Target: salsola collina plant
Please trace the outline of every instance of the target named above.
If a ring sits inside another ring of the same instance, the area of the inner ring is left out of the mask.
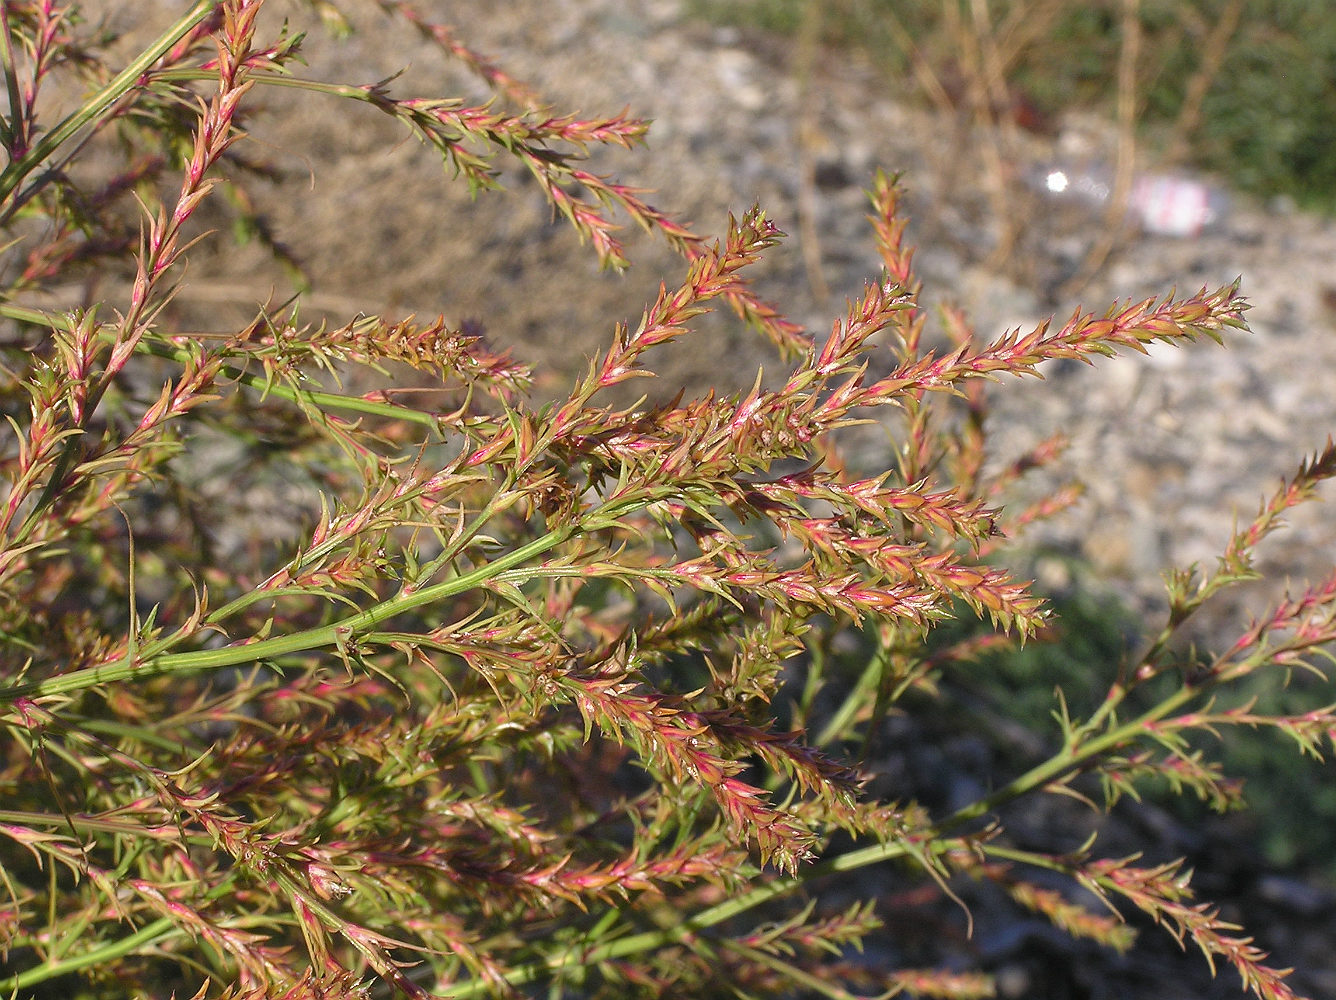
[[[1157,342],[1179,343],[1243,327],[1236,288],[1127,305],[983,342],[954,316],[948,347],[928,348],[894,180],[876,177],[871,217],[885,269],[825,334],[807,334],[748,289],[746,269],[782,235],[754,208],[709,242],[581,164],[589,146],[638,142],[643,122],[550,114],[501,70],[404,4],[379,4],[493,84],[502,100],[485,108],[302,77],[299,33],[258,28],[262,0],[195,3],[119,71],[74,4],[13,0],[3,5],[7,91],[0,212],[6,228],[0,603],[4,764],[0,827],[0,987],[6,995],[251,997],[430,996],[991,995],[986,974],[848,960],[881,923],[875,898],[832,905],[820,889],[871,866],[950,894],[969,878],[988,880],[1065,931],[1122,950],[1132,943],[1123,915],[1137,908],[1266,999],[1294,995],[1249,937],[1195,897],[1183,866],[1103,853],[1098,839],[1053,855],[1010,840],[1000,813],[1025,797],[1070,793],[1106,802],[1160,778],[1226,806],[1239,795],[1194,737],[1229,725],[1275,726],[1316,754],[1334,716],[1262,716],[1234,693],[1247,677],[1291,671],[1336,635],[1336,576],[1284,602],[1215,658],[1186,668],[1172,651],[1175,630],[1218,590],[1250,575],[1254,547],[1336,470],[1336,447],[1307,462],[1233,539],[1215,571],[1174,575],[1165,630],[1121,671],[1088,717],[1060,711],[1050,757],[953,813],[872,797],[863,749],[887,713],[931,699],[938,679],[989,646],[1033,636],[1045,622],[1044,604],[989,557],[1024,524],[1069,502],[1067,493],[1020,511],[1004,506],[1007,485],[1055,450],[1051,441],[995,472],[984,461],[984,383]],[[605,264],[623,266],[617,213],[659,234],[681,253],[682,270],[554,402],[530,402],[530,369],[445,322],[358,315],[341,327],[302,324],[295,309],[262,307],[242,330],[182,330],[170,308],[207,199],[247,178],[241,143],[249,94],[271,86],[366,102],[401,122],[478,188],[491,183],[498,156],[516,159]],[[626,406],[608,389],[650,375],[656,346],[691,335],[694,317],[725,307],[772,341],[789,368],[776,387]],[[247,522],[225,488],[237,465],[210,468],[210,441],[248,443],[242,461],[286,479],[297,531],[290,542],[219,550]],[[852,471],[840,454],[842,431],[883,414],[898,437],[890,469]],[[91,269],[128,278],[125,298],[82,309],[34,305]],[[943,648],[929,643],[935,623],[966,616],[992,631]],[[56,81],[88,88],[76,111],[50,121],[45,96]],[[404,394],[379,372],[408,365],[440,391]],[[855,629],[859,662],[839,663],[829,638]],[[1041,870],[1066,877],[1068,893],[1032,877]]]

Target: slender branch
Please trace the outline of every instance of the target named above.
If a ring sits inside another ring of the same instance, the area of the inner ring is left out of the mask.
[[[0,993],[9,996],[43,982],[84,969],[91,968],[134,953],[149,945],[157,945],[170,938],[184,936],[185,932],[170,918],[160,918],[135,932],[73,956],[54,962],[41,964],[0,982]]]
[[[219,370],[221,375],[264,394],[316,409],[358,413],[403,421],[434,429],[440,427],[440,417],[433,412],[357,396],[307,388],[289,383],[275,381],[260,373],[251,372],[239,366],[224,364]],[[8,303],[0,303],[0,316],[54,329],[69,330],[72,326],[64,317]],[[188,349],[173,343],[169,338],[148,333],[137,349],[149,355],[186,364],[193,357]],[[115,341],[114,334],[103,332],[98,338],[110,344]],[[189,339],[190,333],[180,333],[172,337]]]
[[[6,225],[29,195],[7,204],[13,193],[28,175],[82,129],[96,120],[117,101],[137,86],[141,78],[184,37],[207,18],[217,5],[217,0],[199,0],[183,16],[173,23],[106,85],[38,141],[19,159],[0,172],[0,225]]]
[[[90,689],[95,686],[129,680],[141,680],[173,673],[191,673],[240,665],[355,642],[359,633],[404,613],[464,593],[572,538],[576,528],[563,526],[506,553],[468,573],[428,587],[379,602],[369,608],[331,624],[268,639],[219,648],[153,656],[137,661],[120,660],[25,684],[0,689],[0,702],[12,702],[20,698],[36,698]]]

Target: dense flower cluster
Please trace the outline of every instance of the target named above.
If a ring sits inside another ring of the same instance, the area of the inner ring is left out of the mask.
[[[1017,512],[999,502],[1007,483],[1054,456],[1056,442],[985,476],[984,385],[990,379],[1241,329],[1245,306],[1235,287],[1117,307],[983,343],[955,316],[945,346],[929,348],[894,179],[874,179],[871,220],[885,268],[822,337],[809,335],[748,287],[747,270],[783,236],[758,208],[733,219],[717,243],[689,232],[628,187],[580,167],[589,146],[639,142],[647,126],[627,114],[593,120],[547,112],[524,86],[404,3],[378,4],[477,72],[500,96],[485,107],[301,77],[298,32],[259,37],[263,0],[200,0],[118,74],[75,5],[19,0],[2,6],[9,94],[0,218],[7,229],[0,526],[0,989],[19,994],[49,983],[72,994],[306,998],[383,995],[375,981],[409,996],[513,995],[534,982],[577,996],[821,993],[975,997],[991,995],[988,976],[936,969],[852,967],[843,957],[881,927],[874,900],[829,906],[818,886],[871,865],[893,864],[948,896],[952,877],[987,879],[1065,932],[1123,950],[1133,942],[1115,907],[1123,900],[1235,968],[1259,998],[1293,996],[1256,947],[1193,895],[1182,869],[1101,856],[1098,841],[1062,857],[1017,848],[994,817],[1001,806],[1098,776],[1111,799],[1156,776],[1225,806],[1238,795],[1187,737],[1216,726],[1275,726],[1315,751],[1336,725],[1329,710],[1272,717],[1230,697],[1242,677],[1299,663],[1336,637],[1336,581],[1286,601],[1217,659],[1183,671],[1167,653],[1174,630],[1212,593],[1249,575],[1253,547],[1336,470],[1336,446],[1307,463],[1234,539],[1214,575],[1174,578],[1169,624],[1085,720],[1063,713],[1053,755],[980,800],[949,814],[871,796],[863,745],[892,708],[934,693],[934,673],[995,643],[1034,637],[1048,620],[1043,602],[989,556],[1021,526],[1072,501],[1069,491]],[[263,310],[242,330],[178,330],[170,306],[203,201],[247,174],[238,154],[249,94],[277,85],[371,104],[426,141],[475,188],[489,186],[499,157],[515,158],[605,265],[625,266],[616,214],[658,233],[681,254],[683,272],[632,325],[619,325],[562,399],[532,404],[528,367],[447,321],[360,316],[334,329]],[[721,304],[770,340],[790,368],[775,386],[630,407],[608,402],[610,386],[652,374],[653,352]],[[245,511],[209,509],[204,484],[228,478],[203,445],[218,434],[246,443],[248,460],[300,472],[290,538],[218,560],[220,534],[245,530]],[[26,304],[59,276],[126,267],[128,299],[63,313]],[[844,429],[873,419],[900,435],[890,469],[851,471],[839,450]],[[85,74],[97,89],[73,114],[50,123],[42,88],[55,73]],[[439,392],[346,391],[342,376],[407,365]],[[66,171],[91,137],[117,133],[122,164],[109,175]],[[1100,912],[1026,877],[1043,868],[1110,901]],[[943,650],[926,641],[938,623],[965,617],[986,630]],[[142,237],[128,241],[115,218],[137,196],[144,209]],[[843,664],[823,654],[839,634],[857,637]],[[887,375],[868,377],[870,352],[892,352]]]

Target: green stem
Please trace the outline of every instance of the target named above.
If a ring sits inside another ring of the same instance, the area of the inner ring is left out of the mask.
[[[211,650],[201,650],[154,656],[137,663],[125,659],[41,680],[0,689],[0,702],[11,702],[22,697],[39,697],[76,692],[107,683],[145,679],[168,674],[213,670],[356,641],[358,634],[396,616],[464,592],[484,583],[501,573],[543,553],[571,538],[577,532],[574,525],[552,530],[470,572],[417,591],[392,597],[335,623],[287,635]]]
[[[322,410],[329,409],[360,413],[418,424],[434,429],[440,425],[440,419],[435,413],[333,392],[301,388],[274,382],[261,374],[252,373],[233,365],[223,365],[220,370],[228,378],[268,395],[298,403],[305,402]],[[144,344],[145,352],[157,357],[184,364],[190,360],[191,354],[187,349],[152,339]],[[0,306],[0,315],[5,312]]]
[[[844,737],[845,731],[852,723],[858,712],[865,704],[869,693],[877,690],[890,659],[890,650],[887,644],[879,642],[877,648],[856,683],[824,727],[814,743],[819,747],[829,746],[835,740]]]
[[[77,955],[54,962],[44,963],[0,982],[0,995],[13,996],[19,991],[45,981],[86,968],[95,967],[132,953],[146,945],[160,942],[170,935],[183,933],[170,918],[162,918],[147,925],[134,933]]]
[[[247,78],[258,84],[294,89],[362,102],[384,109],[392,105],[374,89],[366,86],[339,84],[282,73],[252,69]],[[179,82],[191,82],[216,79],[216,74],[189,67],[180,67],[159,72],[154,75],[156,80]]]
[[[185,936],[188,932],[172,919],[165,916],[120,939],[102,944],[76,956],[41,964],[0,982],[0,996],[13,997],[20,990],[54,978],[88,968],[101,966],[116,959],[133,953],[149,945],[157,945],[171,937]],[[202,902],[206,904],[215,901],[233,889],[234,875],[229,875],[204,895]]]
[[[99,117],[113,104],[137,85],[141,77],[179,41],[205,19],[216,7],[216,0],[199,0],[189,11],[175,22],[106,85],[75,111],[43,136],[27,153],[0,172],[0,203],[7,202],[24,179],[66,142]],[[0,218],[0,225],[8,221],[23,199],[17,199],[5,208]]]
[[[1051,856],[989,843],[981,845],[981,849],[986,856],[999,858],[1032,867],[1067,875],[1075,875],[1076,869],[1071,865],[1065,864]]]
[[[106,820],[82,815],[40,813],[14,810],[0,810],[0,822],[8,825],[28,827],[51,827],[130,836],[141,838],[178,841],[182,839],[173,827],[168,835],[159,835],[139,824],[129,821]],[[197,839],[200,844],[210,843],[207,837],[202,835]]]
[[[5,145],[11,156],[26,143],[30,124],[28,118],[32,109],[25,106],[18,82],[16,61],[14,55],[7,4],[0,3],[0,50],[9,101],[10,114],[7,122],[0,115],[0,139]]]
[[[1199,689],[1185,685],[1177,691],[1135,719],[1091,739],[1071,743],[1056,754],[993,793],[958,811],[937,826],[939,830],[945,831],[979,818],[1004,804],[1045,786],[1064,773],[1074,772],[1089,761],[1135,738],[1139,731],[1169,715],[1201,694]]]
[[[220,370],[224,376],[259,392],[295,403],[306,403],[319,408],[361,413],[418,424],[435,429],[440,423],[439,417],[434,413],[358,397],[276,383],[266,377],[233,365],[223,365]],[[35,309],[0,302],[0,316],[37,326],[68,331],[71,324],[63,317]],[[151,335],[141,342],[141,350],[154,356],[184,364],[191,360],[191,351]]]

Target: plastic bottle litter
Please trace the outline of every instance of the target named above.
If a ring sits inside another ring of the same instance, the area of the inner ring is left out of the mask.
[[[1201,180],[1180,174],[1147,173],[1135,176],[1128,197],[1128,213],[1143,231],[1151,234],[1186,238],[1198,236],[1221,225],[1229,207],[1228,197],[1224,191]],[[1105,206],[1113,195],[1113,172],[1100,166],[1075,168],[1059,165],[1048,165],[1037,168],[1030,177],[1031,186],[1051,196],[1084,201],[1094,206]]]

